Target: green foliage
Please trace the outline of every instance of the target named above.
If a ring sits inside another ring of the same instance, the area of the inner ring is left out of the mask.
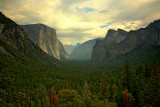
[[[109,100],[109,102],[115,102],[116,101],[116,97],[118,93],[118,87],[112,83],[109,85],[108,84],[106,91],[107,89],[107,94],[106,95]]]
[[[51,63],[45,63],[39,59],[31,59],[36,57],[27,56],[10,46],[0,41],[0,45],[12,55],[7,55],[0,53],[0,107],[3,106],[33,106],[37,107],[41,106],[48,107],[50,104],[50,90],[51,86],[54,86],[54,90],[57,92],[58,100],[58,107],[72,107],[76,106],[89,107],[109,107],[124,106],[124,97],[123,92],[126,88],[130,87],[128,94],[129,101],[129,105],[138,107],[147,106],[155,106],[159,105],[160,94],[159,89],[160,82],[159,63],[155,61],[152,65],[150,62],[139,65],[132,65],[129,58],[125,61],[123,70],[123,66],[120,67],[116,65],[108,64],[105,62],[76,61],[58,62],[56,67],[55,62]]]
[[[59,106],[62,107],[83,107],[84,105],[84,103],[81,97],[77,92],[76,90],[59,90],[58,92]]]

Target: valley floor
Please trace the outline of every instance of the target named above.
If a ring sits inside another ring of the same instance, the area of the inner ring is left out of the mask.
[[[4,58],[4,56],[1,56],[0,69],[0,106],[34,106],[38,107],[43,105],[45,107],[51,106],[66,107],[78,107],[76,106],[85,107],[113,107],[120,106],[118,107],[145,106],[151,106],[158,107],[160,98],[160,66],[157,60],[150,63],[145,63],[140,65],[132,66],[126,58],[119,66],[105,62],[78,61],[71,61],[61,62],[61,67],[36,62],[28,63],[18,61],[8,58]]]

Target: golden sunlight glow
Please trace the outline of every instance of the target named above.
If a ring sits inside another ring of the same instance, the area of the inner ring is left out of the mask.
[[[65,44],[70,44],[79,42],[83,42],[90,39],[100,37],[105,37],[106,33],[107,33],[108,29],[116,29],[120,28],[128,31],[136,29],[147,26],[151,22],[159,18],[160,18],[160,6],[157,4],[160,4],[160,0],[104,0],[24,0],[26,1],[16,0],[12,3],[8,0],[3,1],[5,2],[2,4],[0,4],[0,10],[9,17],[11,18],[19,24],[42,23],[47,25],[56,29],[58,38]]]

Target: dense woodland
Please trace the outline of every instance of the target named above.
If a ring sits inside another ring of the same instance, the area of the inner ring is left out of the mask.
[[[108,65],[107,61],[102,62],[80,61],[65,61],[56,66],[55,65],[38,62],[35,59],[34,61],[24,56],[20,53],[8,45],[5,46],[12,52],[13,52],[13,56],[17,59],[9,58],[4,55],[0,54],[0,107],[17,107],[22,106],[29,107],[27,106],[34,107],[83,107],[138,107],[149,106],[158,107],[160,104],[160,65],[158,60],[147,62],[141,64],[129,63],[132,62],[126,55],[119,65],[114,65],[113,63]]]

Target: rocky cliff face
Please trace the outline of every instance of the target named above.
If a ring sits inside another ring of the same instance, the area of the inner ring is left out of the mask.
[[[73,50],[71,54],[70,55],[71,59],[76,60],[90,60],[91,58],[92,51],[93,47],[95,44],[97,40],[102,40],[102,38],[99,38],[91,40],[85,42]]]
[[[103,60],[104,58],[105,56],[106,58],[106,54],[110,48],[111,50],[115,45],[119,43],[127,37],[128,34],[129,33],[121,29],[116,30],[118,31],[112,29],[107,31],[109,32],[107,33],[105,39],[103,40],[97,40],[97,41],[94,47],[93,46],[92,57],[91,59],[94,60]]]
[[[140,47],[141,46],[147,47],[153,45],[160,45],[160,20],[157,20],[152,23],[145,28],[142,28],[138,30],[127,32],[121,31],[123,32],[119,33],[121,36],[119,40],[118,40],[116,44],[115,41],[112,41],[116,38],[112,39],[108,39],[107,36],[109,35],[112,36],[116,35],[116,33],[111,33],[111,35],[109,30],[107,34],[105,40],[101,42],[97,41],[97,42],[93,49],[92,56],[92,60],[105,60],[110,57],[113,57],[124,54],[131,51],[136,48]],[[110,43],[106,43],[109,42],[110,40]],[[124,37],[124,38],[122,37],[123,35]]]
[[[5,48],[6,47],[5,43],[6,44],[14,48],[24,55],[28,57],[29,58],[40,61],[47,63],[57,62],[58,61],[54,58],[50,56],[44,52],[36,45],[30,40],[27,37],[27,35],[23,29],[18,26],[20,25],[18,25],[10,19],[6,17],[0,12],[0,43],[1,41],[0,49],[0,53],[5,54],[3,55],[10,56],[12,58],[14,58],[14,55],[11,54],[14,54],[9,51],[12,51]]]
[[[55,29],[54,29],[42,24],[32,24],[30,25],[21,25],[21,27],[25,30],[28,35],[28,38],[32,40],[35,43],[45,52],[53,56],[57,59],[61,60],[68,59],[69,57],[65,50],[64,49],[63,44],[58,40],[56,36],[56,32]]]
[[[135,48],[136,48],[143,45],[143,46],[154,45],[160,45],[160,20],[158,20],[154,22],[147,26],[146,28],[142,28],[138,30],[132,31],[129,32],[128,36],[125,40],[121,42],[112,49],[111,48],[110,53],[116,55],[121,54],[125,54],[123,53],[129,52]]]

